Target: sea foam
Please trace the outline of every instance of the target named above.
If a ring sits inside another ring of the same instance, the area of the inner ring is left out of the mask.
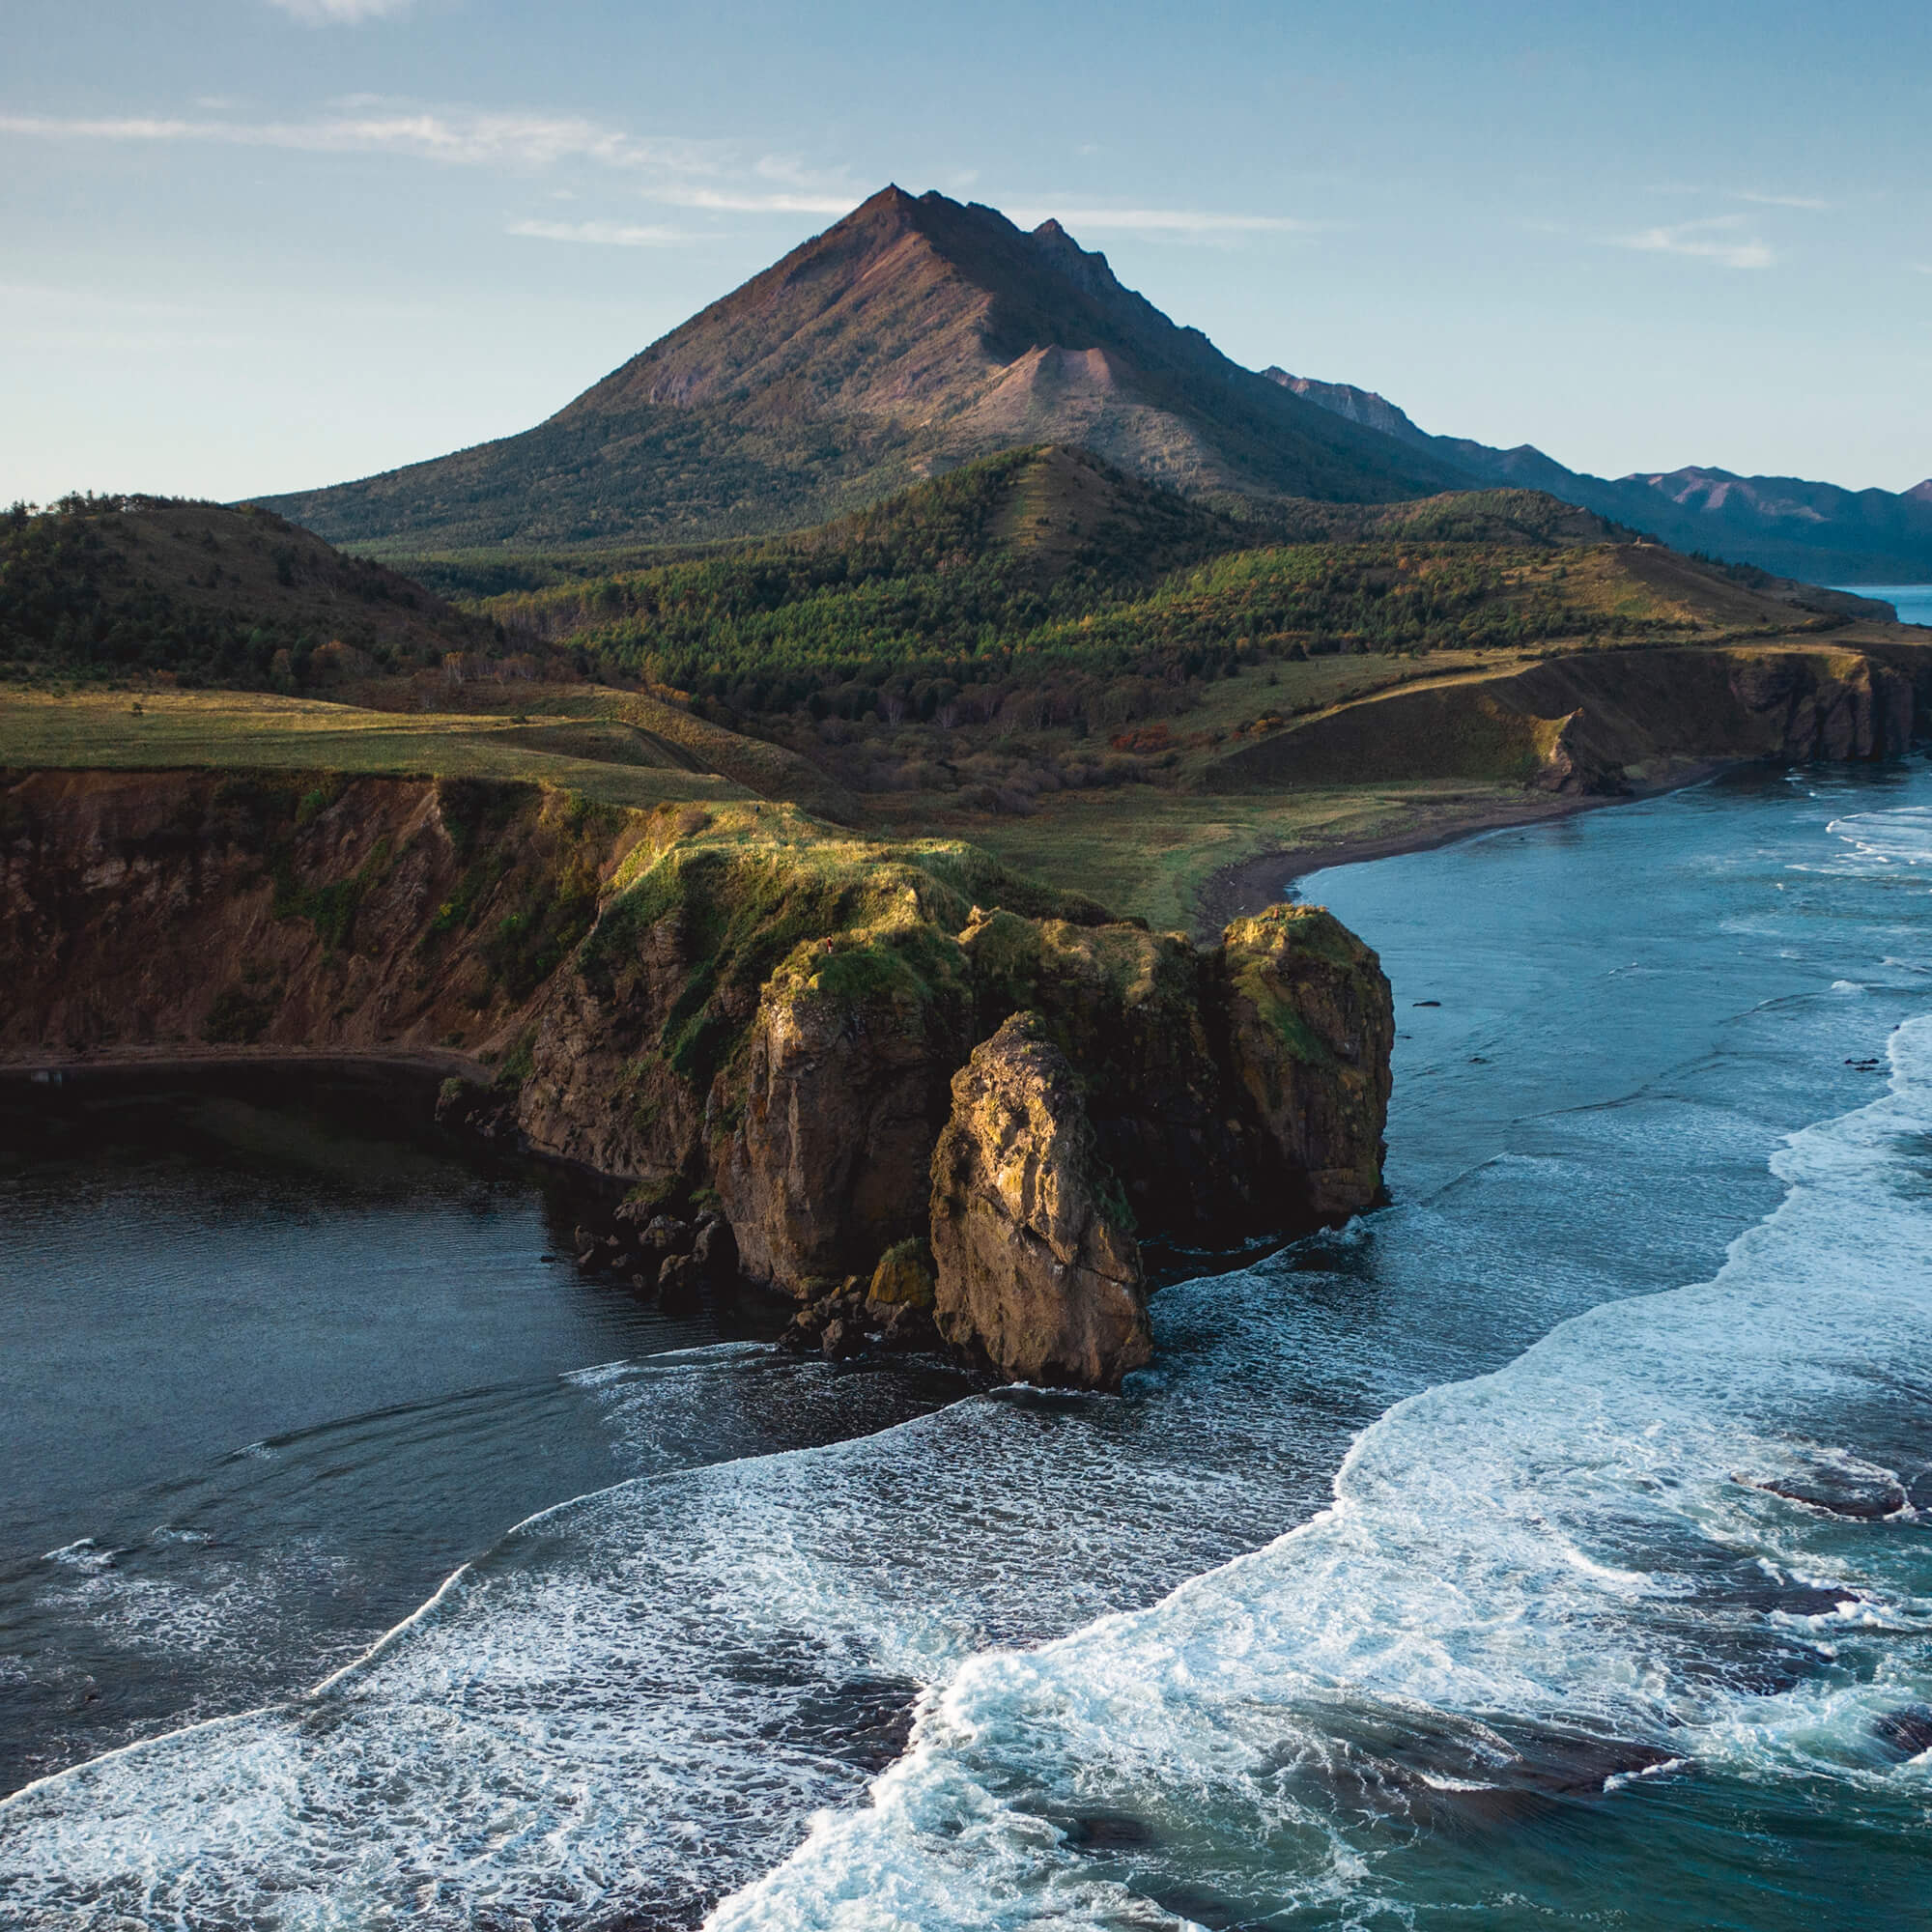
[[[1918,1526],[1903,1512],[1853,1520],[1825,1505],[1899,1487],[1912,1510],[1932,1499],[1890,1423],[1926,1354],[1932,1039],[1918,1020],[1895,1033],[1887,1097],[1790,1139],[1775,1159],[1788,1195],[1711,1282],[1554,1321],[1676,1250],[1659,1230],[1714,1226],[1761,1128],[1691,1086],[1545,1123],[1527,1159],[1447,1161],[1440,1192],[1258,1267],[1167,1291],[1156,1300],[1160,1364],[1117,1403],[1005,1391],[836,1447],[671,1469],[542,1513],[462,1571],[389,1641],[314,1694],[97,1759],[0,1804],[0,1924],[536,1925],[679,1918],[723,1892],[718,1926],[1174,1925],[1303,1910],[1321,1919],[1413,1923],[1413,1861],[1525,1774],[1619,1807],[1744,1780],[1924,1805],[1927,1767],[1881,1745],[1886,1716],[1927,1698],[1928,1578]],[[826,1369],[743,1353],[599,1378],[585,1391],[650,1441],[685,1443],[722,1405],[809,1399]],[[1734,1087],[1768,1119],[1797,1059],[1863,1045],[1889,995],[1749,1009],[1730,1029]],[[1423,1313],[1377,1271],[1392,1244],[1440,1289]],[[1529,1239],[1551,1197],[1572,1201],[1568,1244]],[[1509,1885],[1511,1840],[1484,1840],[1483,1882]]]
[[[1628,1789],[1618,1750],[1710,1775],[1926,1790],[1925,1758],[1895,1764],[1872,1741],[1883,1712],[1932,1693],[1932,1566],[1923,1538],[1849,1533],[1832,1485],[1904,1492],[1914,1475],[1846,1452],[1843,1438],[1932,1344],[1932,1223],[1922,1186],[1932,1120],[1932,1017],[1893,1036],[1891,1093],[1872,1106],[1793,1136],[1773,1164],[1791,1191],[1773,1216],[1739,1239],[1715,1281],[1577,1316],[1497,1374],[1416,1395],[1363,1434],[1341,1467],[1332,1509],[1262,1550],[1186,1583],[1162,1603],[1034,1651],[975,1657],[923,1715],[912,1752],[880,1780],[866,1810],[822,1816],[793,1858],[713,1914],[713,1929],[1120,1925],[1161,1896],[1161,1866],[1216,1873],[1226,1911],[1256,1917],[1348,1900],[1352,1914],[1403,1903],[1365,1833],[1340,1822],[1365,1792],[1410,1810],[1417,1777],[1439,1793],[1503,1791],[1539,1736],[1603,1741],[1612,1754],[1584,1785]],[[1079,1819],[1090,1812],[1137,1819],[1146,1843],[1186,1845],[1183,1861],[1143,1854],[1132,1884],[1084,1851]],[[1776,1634],[1781,1600],[1833,1599],[1793,1643]]]

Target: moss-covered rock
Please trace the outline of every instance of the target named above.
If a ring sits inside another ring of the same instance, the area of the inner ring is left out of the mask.
[[[1082,927],[1052,920],[1026,923],[999,911],[977,919],[961,938],[974,966],[977,1007],[983,1033],[1020,1008],[1036,1012],[1075,1071],[1105,1159],[1119,1176],[1142,1226],[1191,1240],[1236,1238],[1252,1217],[1239,1123],[1230,1120],[1212,988],[1203,977],[1208,961],[1185,937],[1122,923]]]
[[[859,928],[800,944],[772,976],[762,995],[738,1081],[734,1124],[714,1154],[718,1184],[748,1272],[801,1293],[812,1278],[862,1269],[883,1250],[923,1232],[931,1149],[946,1116],[950,1075],[970,1047],[970,991],[964,957],[956,940],[908,906],[904,923]]]
[[[880,1258],[868,1285],[867,1295],[867,1308],[876,1313],[904,1308],[930,1311],[934,1305],[935,1284],[925,1238],[911,1237],[895,1244]]]
[[[1394,1023],[1390,989],[1375,953],[1322,908],[1281,905],[1228,926],[1218,959],[1227,993],[1231,1071],[1262,1134],[1261,1150],[1284,1194],[1282,1220],[1334,1220],[1364,1210],[1380,1197]]]
[[[34,774],[0,786],[11,894],[0,928],[0,1052],[180,1042],[241,1052],[322,1046],[464,1054],[440,1108],[448,1123],[573,1159],[633,1186],[619,1223],[715,1205],[725,1211],[745,1273],[805,1297],[842,1296],[840,1321],[889,1327],[897,1346],[929,1346],[918,1246],[932,1226],[933,1161],[977,1044],[986,1114],[968,1137],[992,1161],[983,1127],[1010,1101],[1011,1129],[989,1175],[1032,1174],[1005,1210],[1027,1260],[1018,1280],[1044,1283],[1028,1228],[1067,1264],[1118,1283],[1136,1234],[1208,1244],[1340,1217],[1376,1198],[1390,1025],[1386,986],[1371,954],[1325,915],[1285,908],[1238,925],[1208,952],[1021,878],[959,842],[873,842],[755,801],[620,813],[536,785],[334,778],[329,775]],[[1018,1374],[1117,1377],[1126,1342],[1023,1342],[1042,1321],[992,1291],[997,1242],[963,1206],[981,1288],[955,1297],[950,1335]]]
[[[737,803],[701,811],[668,806],[653,815],[614,880],[596,926],[555,982],[523,1102],[526,1129],[536,1144],[625,1177],[716,1186],[739,1236],[746,1273],[803,1294],[811,1281],[869,1268],[881,1249],[923,1229],[925,1178],[952,1074],[973,1044],[970,979],[955,936],[979,902],[1077,923],[1104,921],[1103,908],[1013,875],[969,845],[937,839],[892,845],[844,835],[789,807]]]
[[[941,1335],[955,1348],[983,1356],[1001,1374],[1036,1382],[1110,1389],[1151,1355],[1140,1256],[1118,1182],[1102,1156],[1072,1068],[1038,1015],[1021,1012],[1009,1018],[952,1081],[952,1111],[936,1149],[932,1168],[931,1242],[937,1267],[934,1317]]]

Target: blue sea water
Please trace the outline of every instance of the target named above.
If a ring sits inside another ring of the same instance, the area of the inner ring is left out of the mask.
[[[1156,1363],[1119,1399],[899,1389],[882,1427],[817,1443],[758,1440],[762,1413],[808,1414],[838,1378],[738,1339],[567,1372],[573,1401],[614,1389],[639,1472],[536,1514],[484,1546],[366,1653],[308,1684],[71,1767],[0,1803],[0,1922],[9,1925],[973,1927],[1885,1927],[1921,1923],[1932,1862],[1932,772],[1914,760],[1878,771],[1764,774],[1302,882],[1382,951],[1399,1005],[1389,1207],[1340,1231],[1162,1291]],[[367,1447],[390,1493],[463,1457],[434,1427]],[[51,1601],[78,1575],[114,1578],[126,1546],[106,1533],[39,1558]],[[496,1463],[515,1464],[528,1390],[478,1398]]]
[[[1900,623],[1932,626],[1932,584],[1919,584],[1837,586],[1893,604]]]

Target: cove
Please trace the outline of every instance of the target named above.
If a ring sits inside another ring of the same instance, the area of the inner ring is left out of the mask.
[[[657,1466],[530,1517],[490,1545],[373,1653],[322,1685],[73,1769],[0,1804],[0,1847],[22,1922],[583,1925],[1414,1925],[1573,1923],[1627,1897],[1647,1926],[1894,1926],[1923,1896],[1926,1795],[1910,1713],[1932,1701],[1922,1365],[1931,1332],[1930,777],[1909,760],[1869,773],[1770,773],[1303,882],[1381,951],[1400,1029],[1386,1209],[1155,1297],[1156,1361],[1116,1399],[995,1390],[819,1443]],[[600,1367],[653,1441],[725,1410],[747,1415],[814,1365],[717,1347]]]

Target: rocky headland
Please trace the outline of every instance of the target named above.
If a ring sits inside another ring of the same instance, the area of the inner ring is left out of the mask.
[[[1378,1198],[1393,1025],[1388,987],[1373,952],[1319,908],[1275,906],[1201,947],[1010,873],[967,843],[856,838],[787,806],[753,803],[627,810],[516,782],[289,774],[38,772],[0,780],[0,1058],[18,1066],[134,1055],[350,1053],[446,1061],[441,1118],[606,1175],[624,1197],[607,1228],[580,1229],[581,1260],[673,1297],[749,1280],[799,1300],[794,1341],[839,1354],[874,1336],[913,1347],[936,1340],[1006,1377],[1107,1388],[1149,1357],[1144,1239],[1217,1246],[1344,1219]]]

